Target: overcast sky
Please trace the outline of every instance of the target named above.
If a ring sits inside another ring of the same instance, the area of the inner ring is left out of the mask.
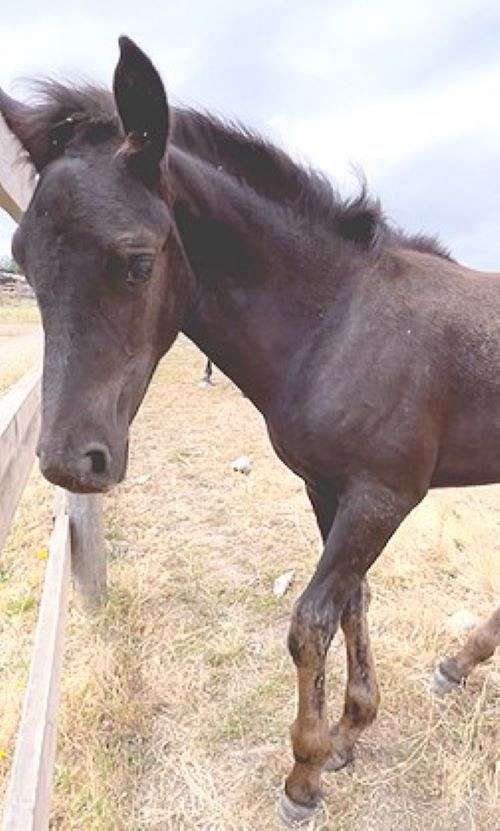
[[[437,232],[459,260],[479,267],[500,269],[500,3],[489,0],[364,0],[188,0],[126,0],[42,3],[38,0],[2,0],[0,23],[0,85],[12,93],[23,93],[15,79],[44,75],[83,76],[110,83],[117,56],[117,36],[124,32],[132,37],[150,54],[163,75],[171,101],[185,102],[234,116],[267,134],[295,155],[326,171],[346,192],[353,188],[352,164],[364,168],[372,192],[381,197],[388,216],[408,230]],[[12,224],[3,214],[0,218],[0,253],[8,250]]]

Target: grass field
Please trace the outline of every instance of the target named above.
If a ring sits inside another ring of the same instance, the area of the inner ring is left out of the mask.
[[[287,729],[295,714],[295,677],[284,643],[293,602],[308,580],[319,552],[319,538],[300,483],[272,454],[261,418],[235,388],[218,373],[214,389],[198,388],[204,358],[183,338],[161,365],[134,426],[128,480],[105,500],[110,589],[106,608],[94,621],[82,616],[74,603],[70,615],[60,715],[60,733],[51,828],[63,831],[253,831],[281,829],[275,810],[276,795],[292,762]],[[493,607],[500,590],[500,491],[499,487],[432,493],[406,522],[372,571],[371,629],[382,694],[380,718],[361,740],[354,767],[325,777],[326,813],[314,826],[333,831],[441,831],[498,828],[500,673],[498,658],[475,671],[466,690],[440,702],[430,695],[427,682],[436,658],[458,646],[447,626],[449,616],[461,608],[485,617]],[[0,569],[0,618],[2,645],[0,660],[0,774],[6,778],[26,676],[50,526],[51,491],[35,471],[27,489]],[[336,637],[329,662],[329,695],[332,718],[339,714],[343,693],[344,655],[341,637]],[[274,577],[293,567],[297,576],[291,591],[280,601],[271,594]],[[0,309],[0,326],[31,327],[25,313]],[[254,466],[248,478],[231,471],[231,461],[245,452]],[[16,377],[15,349],[7,367],[0,363],[0,379]]]
[[[40,354],[40,338],[37,330],[39,325],[39,317],[37,309],[33,301],[20,301],[0,293],[0,394],[4,391],[28,369],[36,361],[36,356]]]

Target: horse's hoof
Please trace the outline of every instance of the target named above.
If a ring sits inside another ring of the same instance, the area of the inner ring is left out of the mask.
[[[291,828],[298,828],[306,825],[317,813],[321,806],[321,801],[315,806],[307,806],[294,802],[286,793],[284,789],[280,793],[278,808],[279,816],[286,825]]]
[[[331,755],[324,765],[324,771],[337,772],[354,762],[354,754],[352,749],[344,751],[333,751]]]
[[[454,691],[460,690],[464,686],[460,683],[455,681],[444,674],[438,664],[434,672],[431,685],[431,689],[434,694],[439,697],[443,697]]]

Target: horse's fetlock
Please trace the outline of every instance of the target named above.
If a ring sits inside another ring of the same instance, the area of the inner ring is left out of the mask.
[[[367,687],[364,685],[355,686],[350,684],[346,701],[345,712],[352,723],[367,726],[373,722],[377,716],[380,700],[380,695],[377,687]]]
[[[454,658],[447,658],[440,662],[439,666],[439,670],[446,679],[454,684],[459,685],[463,679],[463,674],[460,670]]]
[[[332,739],[326,724],[322,723],[309,726],[305,726],[296,720],[291,728],[291,737],[294,757],[297,762],[303,764],[322,765],[329,757],[332,751]]]

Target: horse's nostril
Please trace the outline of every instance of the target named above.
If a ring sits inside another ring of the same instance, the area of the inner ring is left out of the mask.
[[[91,467],[91,472],[96,475],[101,475],[106,472],[108,465],[108,459],[107,454],[104,450],[98,449],[93,449],[86,452],[85,456],[89,459]]]

